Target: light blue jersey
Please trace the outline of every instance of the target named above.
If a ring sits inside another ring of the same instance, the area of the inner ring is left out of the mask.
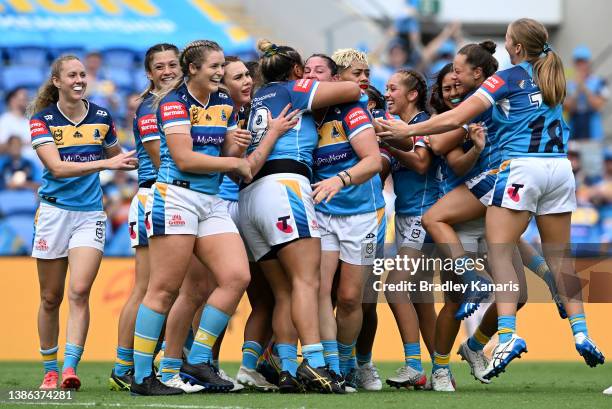
[[[97,161],[104,158],[104,149],[110,148],[118,143],[113,121],[108,110],[90,102],[84,101],[87,106],[87,115],[78,123],[74,123],[64,115],[56,104],[51,105],[33,116],[30,121],[30,129],[33,149],[43,145],[54,143],[58,149],[61,160],[67,162],[84,162]],[[102,201],[102,192],[98,172],[84,176],[65,178],[55,178],[49,170],[45,168],[43,172],[42,183],[38,193],[41,201],[67,210],[80,211],[99,211],[103,210]]]
[[[157,171],[148,153],[144,147],[144,143],[160,139],[160,135],[157,123],[157,119],[155,111],[151,105],[155,94],[149,93],[143,100],[137,109],[133,122],[133,133],[135,140],[136,151],[139,163],[138,172],[138,182],[140,186],[155,181],[157,175]]]
[[[190,125],[194,152],[214,156],[219,156],[227,131],[237,128],[234,115],[232,115],[233,103],[228,95],[220,91],[211,94],[207,102],[200,102],[189,93],[185,83],[163,98],[157,112],[157,116],[161,137],[160,151],[161,163],[158,175],[158,182],[171,184],[205,194],[214,195],[218,193],[222,175],[216,172],[205,174],[199,174],[180,171],[171,156],[167,143],[166,130],[172,126],[181,125]]]
[[[427,172],[423,175],[405,167],[396,159],[392,159],[391,168],[392,175],[396,197],[395,204],[395,213],[402,216],[421,216],[440,198],[440,190],[439,181],[437,173],[438,167],[438,158],[435,156]],[[425,112],[420,112],[407,124],[414,124],[428,120],[430,116]],[[427,147],[422,138],[416,137],[415,146]]]
[[[562,106],[549,107],[543,101],[541,91],[533,79],[533,66],[525,61],[509,69],[500,71],[487,79],[477,92],[487,98],[493,106],[493,120],[497,125],[497,129],[502,161],[516,157],[566,157],[569,129],[563,118]]]
[[[223,177],[220,187],[219,196],[223,199],[229,201],[233,201],[237,202],[239,199],[239,187],[226,173]],[[246,129],[246,120],[249,119],[245,117],[245,110],[243,106],[239,111],[234,113],[236,117],[237,127],[241,129]]]
[[[347,170],[359,163],[359,158],[351,146],[351,140],[365,130],[373,128],[370,117],[360,101],[329,107],[318,129],[319,139],[318,146],[314,152],[314,178],[315,182],[333,177],[342,171]],[[374,175],[371,179],[359,185],[344,187],[327,203],[323,202],[316,205],[315,209],[320,212],[333,215],[354,215],[372,212],[385,206],[382,190],[382,185],[379,175]]]
[[[297,125],[279,137],[267,160],[288,159],[300,162],[312,168],[314,150],[317,145],[318,137],[315,124],[311,115],[305,112],[310,110],[319,82],[309,79],[302,79],[295,81],[270,83],[263,86],[255,93],[252,103],[248,124],[248,129],[252,134],[252,142],[247,151],[248,155],[255,150],[268,131],[268,112],[274,119],[278,116],[287,104],[291,103],[291,110],[299,109],[302,113]]]

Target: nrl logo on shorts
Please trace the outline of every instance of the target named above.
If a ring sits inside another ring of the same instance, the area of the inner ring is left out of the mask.
[[[56,142],[56,143],[60,143],[62,141],[63,137],[63,131],[60,129],[58,129],[53,131],[53,137]]]

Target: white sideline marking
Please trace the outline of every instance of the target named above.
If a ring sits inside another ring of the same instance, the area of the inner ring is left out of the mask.
[[[58,402],[40,401],[34,402],[12,401],[0,401],[0,404],[29,405],[63,406],[81,406],[85,407],[96,406],[119,408],[120,407],[160,408],[194,409],[245,409],[244,407],[238,406],[220,406],[204,405],[158,404],[140,404],[128,403],[130,404],[112,403],[86,402],[76,402],[72,403],[68,402]]]

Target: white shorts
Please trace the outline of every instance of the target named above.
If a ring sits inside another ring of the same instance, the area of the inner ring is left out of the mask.
[[[517,210],[528,211],[536,215],[556,214],[571,212],[576,210],[575,181],[570,162],[567,158],[550,158],[534,157],[532,158],[516,158],[503,163],[498,172],[493,195],[489,205],[497,206]]]
[[[476,253],[486,251],[485,232],[485,218],[481,217],[470,221],[456,224],[453,227],[458,236],[463,247],[467,252]]]
[[[145,224],[145,208],[148,197],[150,193],[151,188],[139,188],[138,192],[133,198],[129,210],[128,223],[131,246],[133,248],[139,246],[148,246],[147,230]]]
[[[384,227],[381,231],[381,226],[385,226],[385,208],[368,213],[346,216],[332,215],[316,212],[317,219],[321,236],[321,243],[322,251],[339,251],[339,258],[344,262],[356,265],[372,265],[379,252],[379,247],[384,245]]]
[[[233,222],[239,228],[239,232],[242,239],[245,244],[246,251],[249,262],[254,262],[255,260],[250,250],[246,244],[246,240],[240,230],[239,213],[239,201],[233,201],[222,199]]]
[[[200,237],[225,233],[239,233],[228,212],[225,202],[216,195],[208,195],[173,185],[157,182],[151,189],[146,203],[145,222],[148,237],[171,234],[185,234]]]
[[[395,221],[395,241],[398,251],[403,247],[410,247],[420,251],[425,243],[432,243],[432,241],[423,227],[421,222],[422,216],[404,216],[396,214]]]
[[[37,211],[34,222],[35,228],[32,257],[43,259],[54,259],[67,257],[69,250],[78,247],[91,247],[103,252],[104,248],[107,216],[103,211],[70,211],[45,203],[41,203]]]
[[[493,189],[495,184],[496,178],[496,171],[485,171],[474,177],[466,181],[465,184],[470,191],[484,206],[488,206],[490,202],[491,198],[493,194]]]
[[[314,203],[311,195],[312,191],[309,181],[306,177],[292,173],[280,173],[266,176],[254,182],[240,191],[239,209],[240,229],[256,261],[267,255],[274,258],[272,253],[276,246],[301,238],[320,237],[318,225],[314,209]]]

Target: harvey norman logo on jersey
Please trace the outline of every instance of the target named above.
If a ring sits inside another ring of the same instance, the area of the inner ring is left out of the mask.
[[[188,113],[184,105],[180,103],[176,102],[171,102],[161,105],[161,114],[162,120],[184,119],[188,119]]]

